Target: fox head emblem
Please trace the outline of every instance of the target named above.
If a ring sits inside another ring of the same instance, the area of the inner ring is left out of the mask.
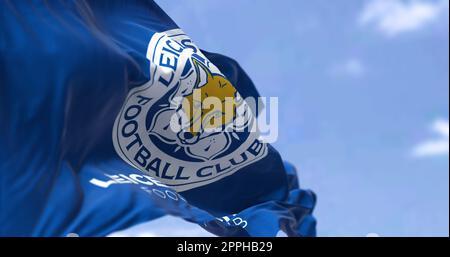
[[[226,151],[233,137],[238,140],[239,136],[235,131],[237,127],[241,128],[247,126],[251,117],[251,113],[243,100],[232,83],[221,74],[213,74],[207,66],[192,57],[191,64],[193,68],[191,72],[181,79],[177,91],[169,97],[169,101],[176,102],[175,106],[170,106],[162,109],[154,118],[149,132],[167,143],[178,144],[177,150],[184,149],[189,156],[206,160],[211,159]],[[178,129],[174,131],[174,124]],[[174,100],[178,97],[178,101]]]

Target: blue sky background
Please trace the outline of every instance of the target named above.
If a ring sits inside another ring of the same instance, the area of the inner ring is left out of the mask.
[[[275,145],[284,158],[298,166],[302,187],[313,189],[319,197],[315,214],[318,219],[318,236],[365,236],[369,233],[376,233],[382,236],[449,236],[449,157],[448,153],[449,81],[449,27],[448,0],[421,0],[413,1],[391,0],[349,0],[343,1],[309,0],[171,0],[157,2],[202,49],[227,55],[236,59],[251,77],[262,95],[279,97],[279,138]],[[205,235],[197,226],[168,218],[153,225],[141,225],[131,233],[151,235]]]

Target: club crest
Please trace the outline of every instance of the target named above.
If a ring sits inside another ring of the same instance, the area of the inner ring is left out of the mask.
[[[150,80],[145,84],[131,90],[115,122],[113,132],[113,141],[115,149],[121,158],[136,168],[179,191],[187,190],[217,181],[262,158],[267,154],[267,146],[258,140],[258,134],[254,128],[256,120],[252,110],[233,85],[201,52],[181,30],[177,29],[154,34],[148,46],[147,58],[150,62]]]

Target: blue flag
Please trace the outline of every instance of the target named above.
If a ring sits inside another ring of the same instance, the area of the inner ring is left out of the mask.
[[[0,236],[64,236],[73,233],[83,236],[101,236],[167,215],[173,215],[194,223],[219,236],[274,236],[281,230],[290,236],[315,236],[315,222],[312,213],[316,199],[311,191],[299,189],[296,169],[284,161],[272,146],[260,140],[258,133],[251,130],[260,111],[243,99],[260,96],[251,80],[235,61],[227,57],[201,50],[153,1],[52,1],[43,3],[19,1],[0,1]],[[213,114],[212,110],[196,109],[196,93],[200,99],[212,96],[224,101],[231,96],[236,107],[231,115]],[[222,130],[211,130],[205,119],[223,120]]]

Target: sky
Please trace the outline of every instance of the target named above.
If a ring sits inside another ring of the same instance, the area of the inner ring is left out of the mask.
[[[169,15],[202,49],[227,55],[238,61],[252,79],[262,96],[279,97],[279,136],[274,145],[285,160],[295,164],[299,172],[301,186],[316,191],[318,199],[315,215],[318,220],[318,236],[449,236],[449,0],[352,0],[342,1],[320,0],[229,0],[161,0],[157,2]],[[208,236],[197,226],[174,218],[166,217],[115,235]]]

